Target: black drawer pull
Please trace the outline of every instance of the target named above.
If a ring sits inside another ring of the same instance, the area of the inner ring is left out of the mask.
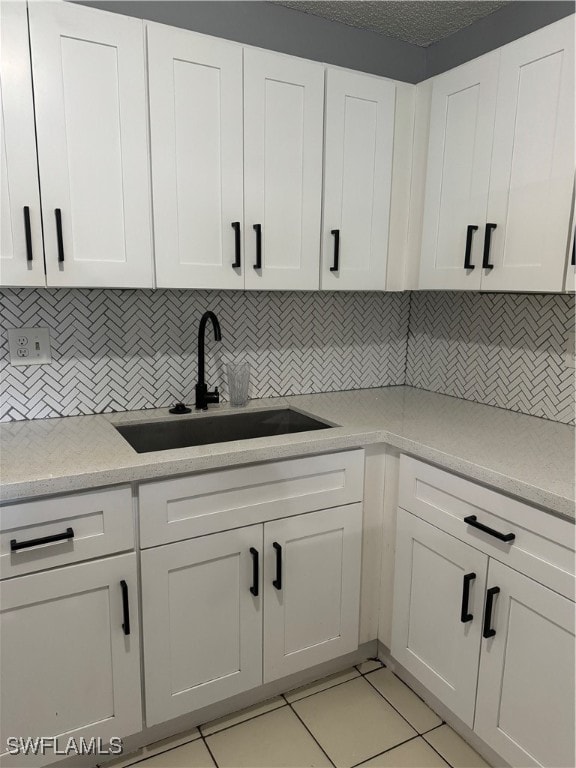
[[[515,539],[515,534],[511,533],[503,534],[496,530],[477,521],[477,515],[471,515],[464,518],[464,522],[471,526],[480,530],[504,542],[509,543],[513,542]]]
[[[572,266],[576,266],[576,235],[574,235],[573,238],[573,245],[571,259],[571,264]]]
[[[232,264],[233,268],[241,268],[241,241],[240,222],[232,222],[231,226],[235,231],[235,260]]]
[[[128,586],[126,580],[121,580],[120,583],[122,594],[123,619],[122,628],[125,635],[130,635],[130,618],[129,605]]]
[[[278,590],[282,590],[282,549],[281,545],[276,542],[273,542],[273,546],[276,552],[276,578],[272,582],[273,586]]]
[[[335,272],[339,271],[339,259],[340,237],[340,230],[336,229],[332,229],[331,233],[334,237],[334,256],[333,265],[330,269],[330,271]]]
[[[56,534],[20,542],[13,538],[10,543],[10,548],[12,552],[45,544],[54,543],[71,539],[74,537],[74,530],[69,526],[64,533]]]
[[[492,231],[497,228],[497,225],[493,223],[486,223],[485,234],[482,268],[490,270],[493,269],[494,265],[490,263],[490,252]]]
[[[65,259],[64,252],[62,225],[61,209],[56,208],[54,212],[55,213],[56,227],[57,236],[58,254],[58,262],[63,263]]]
[[[466,623],[472,620],[473,616],[469,611],[469,601],[470,583],[476,578],[476,574],[472,572],[463,576],[463,588],[461,608],[461,622]]]
[[[31,262],[33,261],[32,238],[31,232],[30,213],[30,209],[27,205],[23,208],[24,220],[24,226],[25,232],[27,261]]]
[[[485,611],[483,629],[483,637],[486,639],[496,636],[496,630],[491,627],[492,621],[492,616],[493,602],[495,595],[500,593],[500,587],[493,587],[487,590],[486,597]]]
[[[474,225],[468,225],[467,230],[464,265],[464,269],[472,270],[476,267],[470,262],[471,256],[473,233],[478,230],[478,226]]]
[[[253,266],[256,271],[262,268],[262,224],[254,224],[253,227],[256,233],[256,261]]]
[[[253,558],[253,583],[251,587],[250,586],[250,591],[253,596],[257,597],[259,593],[259,553],[254,547],[250,547],[250,553]]]

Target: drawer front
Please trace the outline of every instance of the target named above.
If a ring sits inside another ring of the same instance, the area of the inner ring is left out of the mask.
[[[0,506],[0,578],[4,579],[20,575],[132,549],[134,545],[134,533],[131,489],[127,486],[118,488],[87,493],[61,496],[40,500]]]
[[[493,490],[407,456],[402,456],[400,463],[399,506],[416,515],[498,560],[542,583],[572,599],[575,593],[574,525],[570,522]],[[466,522],[463,518],[475,516],[475,522],[503,535],[514,534],[514,539],[507,542]]]
[[[140,485],[139,500],[141,546],[145,548],[234,528],[360,501],[363,495],[364,455],[363,449],[331,454],[293,459],[205,473],[200,473],[180,478]]]

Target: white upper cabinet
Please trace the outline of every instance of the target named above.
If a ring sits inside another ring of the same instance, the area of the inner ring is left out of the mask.
[[[158,24],[147,24],[151,147],[156,275],[158,287],[240,289],[244,287],[241,241],[243,222],[243,163],[242,46],[233,43]]]
[[[143,29],[142,21],[67,3],[33,2],[29,4],[31,46],[48,284],[58,286],[146,287],[153,285],[150,216],[150,196]]]
[[[386,280],[394,140],[396,85],[392,82],[368,75],[328,68],[326,83],[325,145],[321,285],[325,290],[386,290]]]
[[[482,288],[487,290],[560,291],[563,284],[574,175],[574,18],[570,16],[502,48],[490,181],[487,222],[494,225],[489,256],[494,268],[483,273]]]
[[[420,288],[479,289],[481,281],[482,244],[481,240],[486,220],[493,128],[497,91],[498,65],[499,53],[495,52],[461,66],[438,77],[433,83],[421,257]]]
[[[324,66],[318,63],[246,47],[244,51],[244,105],[245,285],[246,289],[297,290],[317,290],[319,286],[320,221],[321,211],[324,90]]]
[[[1,129],[1,220],[0,285],[45,286],[45,279],[35,136],[33,101],[28,34],[27,10],[24,2],[2,3],[0,7],[1,32],[0,65]]]
[[[419,288],[472,289],[511,291],[563,291],[574,176],[574,17],[568,17],[436,78],[433,85]]]

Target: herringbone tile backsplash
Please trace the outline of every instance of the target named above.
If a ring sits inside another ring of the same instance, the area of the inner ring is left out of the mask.
[[[574,423],[575,371],[566,364],[565,353],[568,333],[574,330],[574,295],[491,294],[490,293],[444,292],[412,292],[411,301],[406,378],[406,384],[466,399],[567,423]]]
[[[574,328],[574,297],[555,295],[523,295],[444,292],[382,293],[336,293],[27,289],[5,289],[0,293],[2,334],[0,340],[0,421],[162,407],[181,399],[191,402],[196,378],[197,329],[200,316],[207,308],[216,312],[222,327],[222,343],[215,343],[207,333],[207,383],[220,386],[224,400],[228,398],[224,361],[231,356],[251,361],[251,397],[262,397],[405,384],[574,424],[574,371],[567,367],[563,356],[568,332]],[[6,328],[42,326],[50,328],[52,364],[20,367],[9,366]]]
[[[181,399],[192,401],[197,374],[197,332],[200,315],[209,308],[217,314],[222,330],[222,343],[215,343],[207,328],[206,357],[206,379],[209,386],[219,385],[224,400],[228,398],[224,361],[233,356],[251,361],[251,397],[264,397],[383,386],[404,383],[409,302],[408,294],[352,293],[256,292],[28,289],[6,289],[1,292],[2,310],[0,421],[162,407]],[[53,364],[21,367],[9,366],[6,328],[46,326],[50,329]]]

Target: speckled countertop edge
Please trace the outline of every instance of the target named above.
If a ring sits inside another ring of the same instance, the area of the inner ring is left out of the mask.
[[[354,448],[382,443],[522,499],[574,522],[574,427],[407,387],[388,388],[298,396],[251,401],[246,408],[256,410],[289,406],[317,418],[342,425],[329,430],[214,444],[138,455],[114,429],[114,425],[158,420],[196,418],[216,413],[238,411],[225,404],[212,409],[206,414],[173,417],[164,409],[0,424],[0,458],[1,498],[4,502],[149,480],[238,465]]]

